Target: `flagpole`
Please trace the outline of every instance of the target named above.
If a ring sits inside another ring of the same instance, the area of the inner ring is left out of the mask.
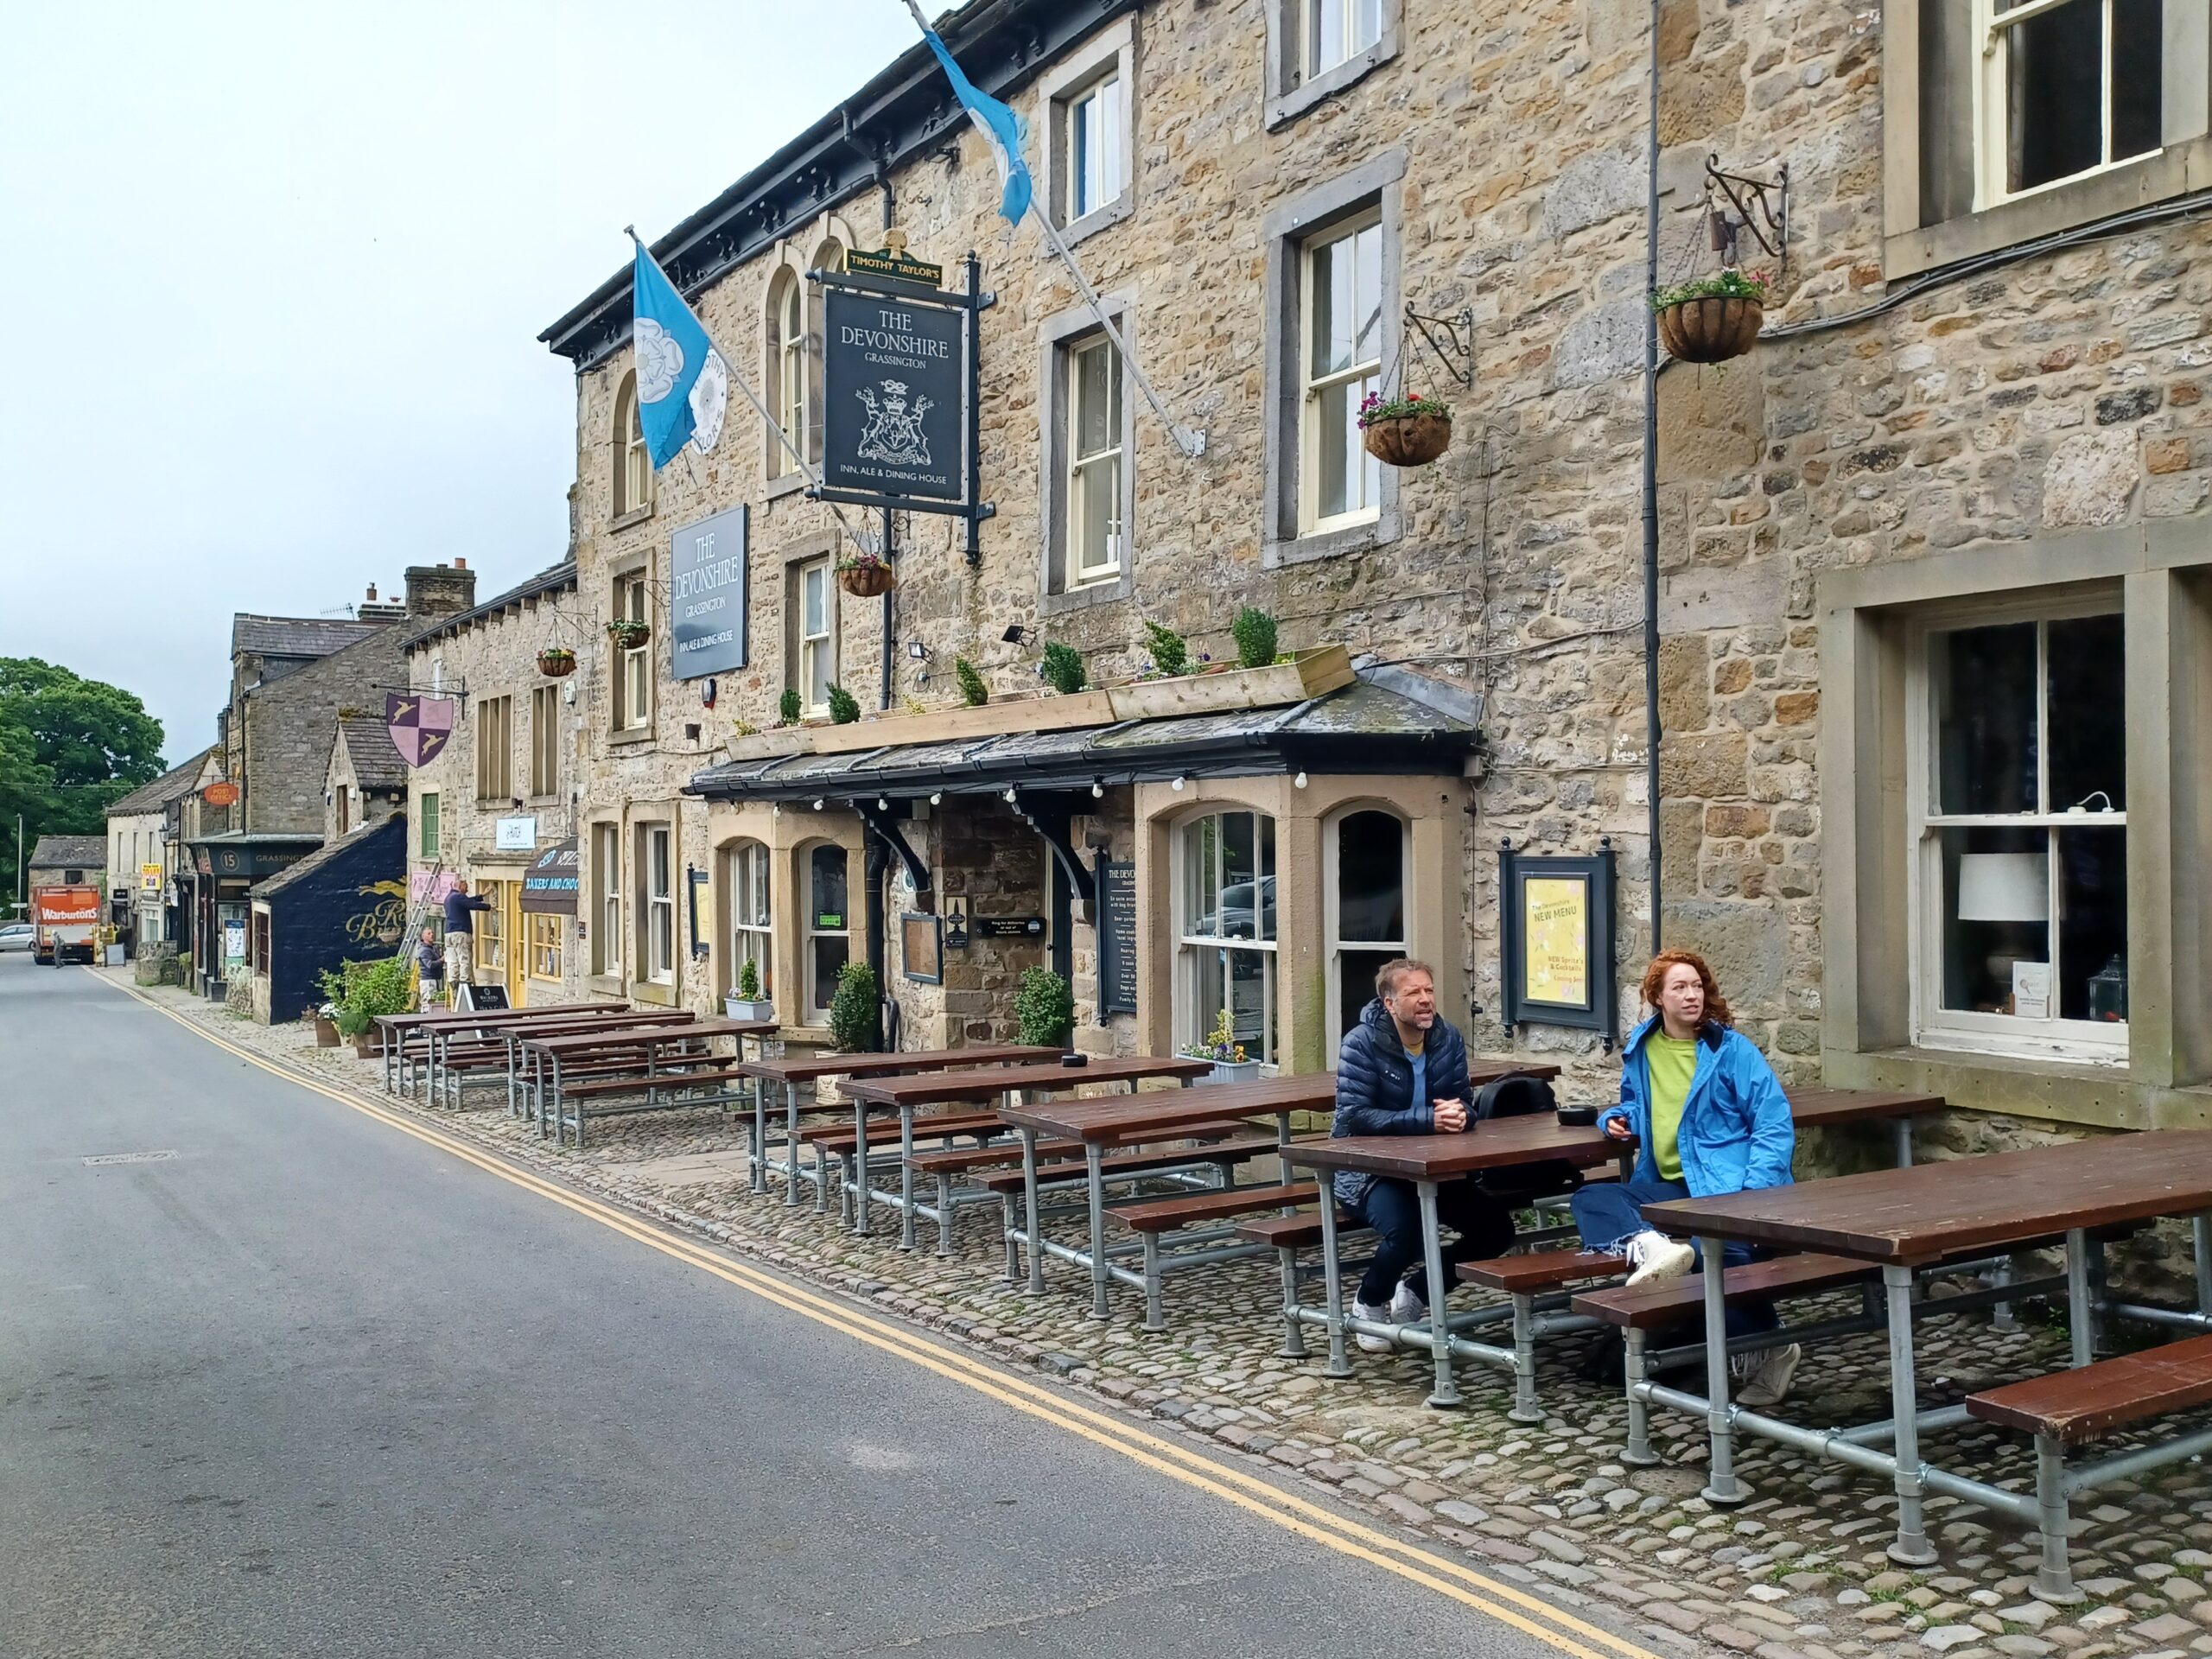
[[[1188,459],[1196,459],[1205,454],[1206,436],[1203,429],[1182,428],[1174,422],[1103,303],[1051,220],[1046,207],[1033,192],[1028,206],[1047,245],[1068,270],[1083,299],[1104,331],[1152,410],[1166,428],[1179,453]],[[927,37],[934,34],[916,0],[903,0],[916,25]],[[984,123],[972,108],[968,111],[971,121],[982,130]],[[1015,165],[1026,167],[1018,155],[1013,158]]]
[[[821,476],[750,387],[745,378],[727,355],[720,353],[718,345],[713,347],[722,359],[728,376],[763,421],[766,427],[785,450],[788,452],[811,487],[821,488]],[[874,552],[860,531],[855,531],[836,502],[822,504],[829,505],[836,521],[857,550],[865,553]],[[682,295],[631,225],[624,227],[625,233],[630,235],[639,251],[643,254],[680,299]],[[712,335],[695,311],[692,315],[713,346]],[[880,556],[887,561],[890,551],[887,538]]]

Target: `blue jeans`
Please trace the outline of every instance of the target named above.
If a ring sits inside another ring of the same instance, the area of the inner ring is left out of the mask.
[[[1411,1182],[1379,1177],[1372,1180],[1357,1206],[1350,1206],[1376,1235],[1375,1253],[1356,1293],[1357,1300],[1370,1307],[1388,1303],[1407,1268],[1419,1264],[1407,1282],[1425,1302],[1431,1300],[1424,1259],[1425,1250],[1417,1190]],[[1458,1262],[1485,1259],[1503,1254],[1512,1243],[1515,1234],[1512,1215],[1503,1205],[1483,1193],[1472,1177],[1439,1183],[1437,1205],[1440,1227],[1458,1233],[1457,1240],[1444,1245],[1441,1255],[1447,1274]]]
[[[1689,1191],[1683,1183],[1661,1180],[1595,1184],[1579,1190],[1571,1199],[1572,1212],[1585,1246],[1594,1250],[1611,1250],[1646,1228],[1640,1206],[1688,1198]],[[1726,1329],[1732,1338],[1776,1329],[1780,1321],[1770,1303],[1731,1304],[1726,1311]],[[1742,1266],[1755,1259],[1751,1246],[1731,1242],[1724,1246],[1724,1264],[1729,1267]]]

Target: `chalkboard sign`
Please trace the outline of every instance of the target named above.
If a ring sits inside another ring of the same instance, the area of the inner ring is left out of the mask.
[[[508,1010],[510,1007],[505,986],[499,984],[476,984],[464,982],[455,987],[453,1006],[458,1011]]]
[[[1138,992],[1136,897],[1134,862],[1117,862],[1102,857],[1097,867],[1097,890],[1099,893],[1100,1006],[1102,1016],[1116,1013],[1135,1014]]]

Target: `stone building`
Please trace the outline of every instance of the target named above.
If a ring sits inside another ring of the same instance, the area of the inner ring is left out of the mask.
[[[178,804],[194,789],[209,751],[204,751],[118,800],[108,808],[106,865],[111,874],[111,903],[123,910],[124,931],[137,952],[158,943],[179,941],[173,880],[181,868],[181,850],[175,834]]]
[[[582,725],[575,678],[543,673],[539,653],[556,645],[576,652],[598,623],[579,602],[575,565],[564,562],[482,603],[437,620],[404,640],[409,682],[420,695],[453,699],[456,717],[451,738],[423,765],[406,772],[410,899],[434,926],[442,921],[435,904],[461,878],[493,907],[474,918],[474,968],[479,982],[505,985],[512,1007],[575,995],[582,938],[572,892],[565,894],[567,908],[544,908],[525,889],[530,873],[543,857],[575,842]]]
[[[326,770],[324,837],[326,842],[339,839],[362,825],[376,822],[403,808],[408,791],[406,769],[393,743],[380,705],[375,715],[341,716],[336,723]]]
[[[971,559],[954,518],[894,515],[891,596],[855,601],[834,586],[842,529],[738,398],[715,450],[652,474],[637,434],[626,271],[545,332],[577,369],[573,546],[586,614],[669,625],[674,543],[712,519],[743,537],[748,662],[713,683],[676,678],[659,639],[624,654],[585,634],[582,840],[593,983],[704,1005],[760,954],[787,1026],[818,1025],[828,966],[867,951],[882,960],[910,1037],[1002,1031],[1014,971],[1050,958],[1073,970],[1088,1045],[1188,1042],[1218,1002],[1273,1064],[1324,1065],[1373,957],[1403,947],[1438,959],[1446,1005],[1483,1050],[1518,1043],[1565,1059],[1573,1090],[1608,1086],[1603,1033],[1540,1022],[1502,1028],[1500,848],[1618,858],[1614,1014],[1625,1029],[1652,935],[1710,953],[1745,1027],[1791,1076],[1938,1088],[1957,1103],[2075,1123],[2133,1125],[2202,1117],[2211,904],[2202,881],[2211,446],[2203,438],[2208,57],[2204,10],[2072,0],[2021,18],[1926,2],[1539,0],[1504,17],[1465,1],[1230,6],[1012,1],[953,14],[943,32],[972,77],[1029,118],[1038,186],[1176,424],[1204,430],[1204,454],[1186,460],[1030,226],[1003,232],[990,160],[918,47],[656,244],[730,360],[818,454],[822,310],[810,272],[901,232],[946,270],[982,250],[979,444],[985,519]],[[1362,677],[1301,710],[1335,732],[1142,724],[1129,757],[1101,734],[1028,756],[1015,740],[907,741],[888,717],[955,702],[953,658],[971,658],[1002,702],[1027,686],[1043,639],[1078,647],[1096,683],[1135,678],[1152,620],[1219,658],[1240,606],[1270,613],[1287,650],[1346,646]],[[1647,226],[1661,283],[1711,269],[1707,157],[1788,200],[1767,323],[1752,355],[1719,369],[1665,364],[1646,423]],[[1359,396],[1405,389],[1446,397],[1456,439],[1438,465],[1404,472],[1363,464],[1344,431]],[[1134,865],[1135,1013],[1103,1014],[1081,866]],[[887,722],[865,761],[776,750],[777,700],[789,689],[811,716],[834,680]],[[903,979],[897,918],[963,901],[969,919],[1039,918],[1037,934],[949,951],[941,986]],[[2070,78],[2038,68],[2107,31],[2113,64]],[[1404,318],[1468,319],[1466,360]],[[712,920],[683,932],[700,880]]]

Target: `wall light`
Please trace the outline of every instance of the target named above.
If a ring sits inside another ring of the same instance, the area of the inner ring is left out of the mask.
[[[879,796],[876,804],[879,810],[888,810],[888,798]]]
[[[1015,787],[1009,786],[1004,791],[1002,799],[1008,804],[1015,804],[1017,798]]]
[[[1020,646],[1027,643],[1030,631],[1022,625],[1016,624],[1007,628],[1002,634],[1002,642]]]
[[[1304,790],[1308,786],[1308,776],[1305,771],[1301,770],[1294,778],[1294,786],[1298,789]]]
[[[1186,785],[1186,779],[1183,776],[1178,776],[1173,780],[1172,788],[1176,791],[1179,792],[1185,791]]]
[[[1103,780],[1095,779],[1090,791],[1093,798],[1103,798]]]
[[[931,653],[927,645],[922,640],[909,641],[906,648],[909,658],[917,661],[927,660]]]
[[[941,791],[933,791],[929,798],[930,804],[934,806],[941,804],[943,797]]]
[[[813,810],[819,811],[824,810],[825,803],[824,799],[817,798],[812,804]]]

